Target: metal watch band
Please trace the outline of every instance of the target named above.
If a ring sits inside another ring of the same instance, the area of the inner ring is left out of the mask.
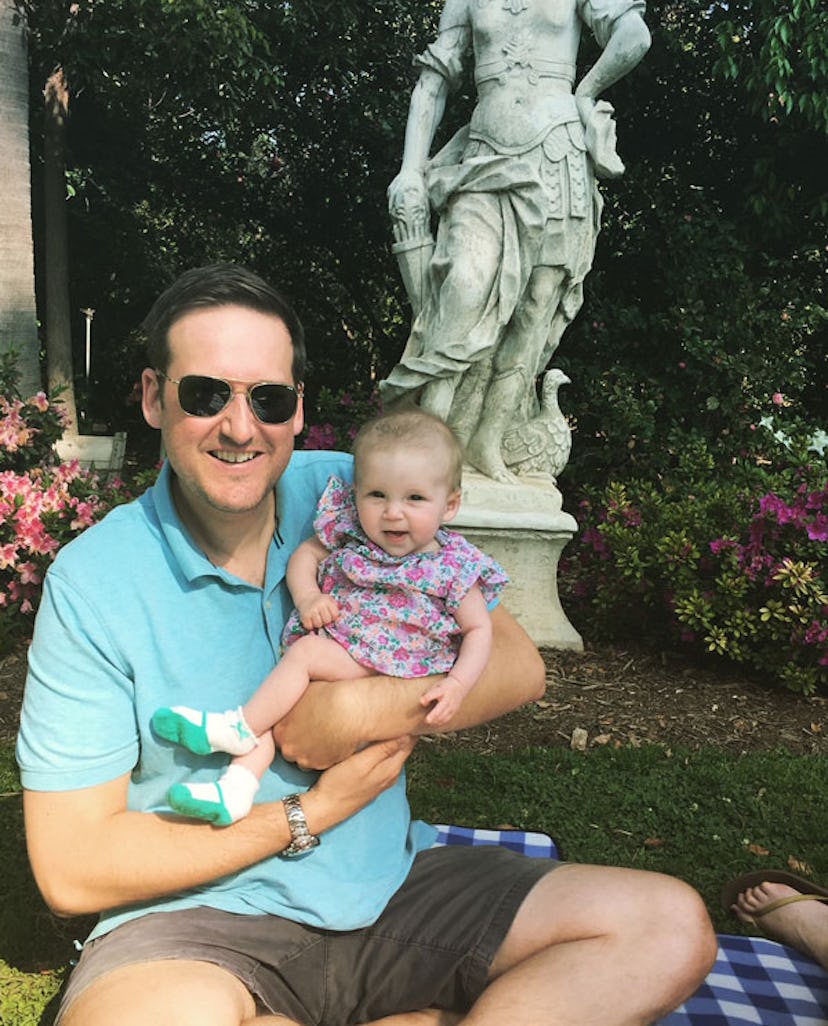
[[[291,794],[282,799],[292,839],[291,844],[280,853],[283,856],[291,857],[304,854],[320,844],[320,838],[310,833],[305,815],[301,805],[300,794]]]

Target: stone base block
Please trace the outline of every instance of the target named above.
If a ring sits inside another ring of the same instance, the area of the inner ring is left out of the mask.
[[[460,512],[450,526],[501,564],[509,574],[510,583],[504,595],[504,603],[538,647],[583,651],[583,641],[564,613],[558,596],[557,571],[560,554],[578,529],[574,518],[562,511],[561,495],[553,481],[547,478],[521,485],[502,485],[469,470],[464,470],[463,499]]]

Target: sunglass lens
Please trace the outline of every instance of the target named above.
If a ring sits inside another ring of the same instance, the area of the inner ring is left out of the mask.
[[[187,375],[181,379],[179,386],[179,401],[183,410],[189,414],[201,417],[209,417],[214,416],[223,410],[232,395],[230,386],[225,381],[207,376],[195,375]]]
[[[277,384],[263,384],[255,387],[251,390],[251,400],[254,413],[262,422],[270,424],[282,424],[291,419],[296,411],[298,399],[296,391],[288,386]]]

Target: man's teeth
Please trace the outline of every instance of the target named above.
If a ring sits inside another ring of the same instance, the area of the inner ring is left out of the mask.
[[[247,462],[251,460],[255,457],[255,453],[235,453],[218,451],[214,453],[216,458],[224,462],[236,464]]]

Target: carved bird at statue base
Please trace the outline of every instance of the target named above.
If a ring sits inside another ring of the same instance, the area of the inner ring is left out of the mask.
[[[570,383],[569,377],[560,369],[551,369],[543,376],[539,412],[533,417],[505,434],[502,444],[502,453],[505,464],[513,472],[521,476],[533,474],[548,474],[555,478],[562,472],[568,461],[571,449],[571,429],[559,407],[558,390],[561,385]]]

